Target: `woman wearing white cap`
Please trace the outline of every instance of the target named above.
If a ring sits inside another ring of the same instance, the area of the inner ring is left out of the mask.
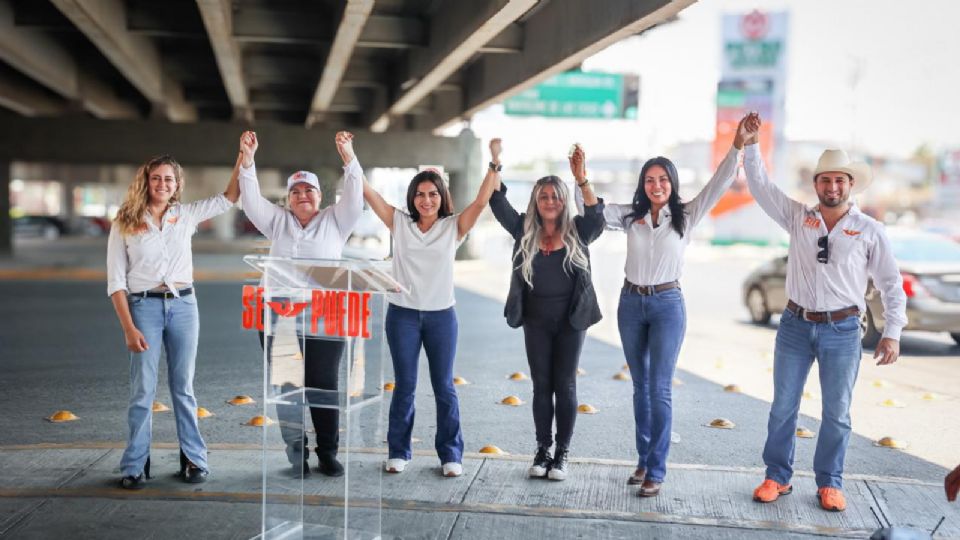
[[[441,175],[433,169],[424,170],[413,177],[408,186],[405,211],[390,205],[368,184],[364,182],[364,197],[376,214],[393,233],[393,277],[409,288],[409,292],[396,294],[391,298],[386,317],[385,327],[396,379],[389,412],[387,472],[401,473],[412,456],[411,445],[418,363],[421,347],[425,350],[437,408],[437,428],[435,446],[442,465],[442,474],[448,478],[462,475],[463,438],[461,430],[458,398],[453,381],[453,366],[455,358],[458,326],[454,305],[453,264],[455,253],[487,204],[494,189],[498,169],[490,168],[475,200],[459,214],[454,213],[450,194]]]
[[[317,175],[307,171],[296,171],[287,180],[287,210],[267,200],[260,193],[254,161],[258,141],[255,132],[246,131],[241,136],[242,164],[240,170],[241,199],[244,212],[257,229],[272,242],[268,256],[277,257],[340,259],[344,245],[360,217],[363,209],[362,182],[363,171],[354,155],[352,144],[353,135],[347,132],[338,132],[335,137],[336,147],[344,165],[344,185],[340,200],[326,209],[320,210],[322,196]],[[344,341],[317,339],[307,336],[300,342],[304,361],[304,387],[337,391],[339,364],[344,348]],[[319,472],[331,476],[341,476],[345,471],[336,458],[339,442],[339,414],[336,408],[311,407],[310,411],[316,435],[316,451],[319,461]],[[287,446],[287,456],[295,471],[309,474],[306,432],[299,427],[302,418],[299,406],[286,407],[278,406],[282,435]],[[272,337],[268,336],[265,343],[268,350],[272,348]],[[260,332],[261,347],[264,345],[264,333]]]
[[[130,355],[130,399],[127,418],[129,430],[128,443],[121,459],[121,486],[126,489],[142,489],[150,475],[150,448],[153,402],[156,392],[161,349],[166,351],[169,384],[180,446],[180,476],[188,483],[202,483],[208,475],[207,448],[199,430],[193,382],[199,333],[197,298],[192,286],[193,276],[191,239],[197,224],[227,211],[239,198],[236,168],[224,193],[187,204],[181,204],[184,187],[183,169],[172,157],[166,155],[152,159],[140,167],[111,227],[107,250],[108,292],[123,330]]]

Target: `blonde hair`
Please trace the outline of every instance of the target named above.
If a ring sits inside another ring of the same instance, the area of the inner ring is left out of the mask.
[[[557,230],[564,246],[567,250],[563,263],[563,268],[568,274],[572,273],[574,266],[587,270],[589,266],[589,261],[578,236],[575,225],[568,203],[570,197],[566,186],[559,177],[550,175],[539,179],[533,188],[525,217],[519,252],[515,256],[515,261],[525,282],[532,288],[533,262],[535,256],[539,250],[540,237],[543,227],[543,221],[537,209],[537,198],[544,188],[549,185],[553,186],[556,194],[563,206],[562,214],[557,218]]]
[[[125,235],[137,234],[143,231],[143,217],[146,211],[149,200],[149,176],[157,168],[164,165],[172,166],[177,183],[177,187],[170,200],[170,204],[178,203],[182,195],[184,184],[184,177],[182,168],[178,162],[168,155],[163,155],[151,159],[142,165],[138,170],[116,215],[115,222],[119,225],[121,233]]]

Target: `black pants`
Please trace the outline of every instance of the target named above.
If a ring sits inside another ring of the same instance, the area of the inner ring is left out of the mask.
[[[339,367],[346,341],[308,338],[297,340],[304,360],[304,387],[336,391],[338,387]],[[339,441],[339,411],[336,398],[327,394],[312,396],[308,392],[307,399],[311,403],[310,411],[316,438],[316,450],[318,454],[337,455]],[[287,446],[287,455],[293,465],[302,459],[309,444],[303,423],[303,410],[299,405],[277,405],[277,414],[283,439]],[[290,391],[301,387],[287,382],[281,388],[282,392]],[[268,358],[272,357],[273,336],[268,336],[267,345],[271,352]],[[259,331],[260,345],[264,347],[264,333]],[[318,407],[319,403],[328,406]]]
[[[553,440],[552,433],[553,421],[556,416],[556,442],[558,447],[569,448],[577,415],[576,374],[586,331],[579,331],[571,327],[565,316],[561,321],[526,317],[523,327],[527,357],[533,383],[533,413],[538,446],[551,447]]]

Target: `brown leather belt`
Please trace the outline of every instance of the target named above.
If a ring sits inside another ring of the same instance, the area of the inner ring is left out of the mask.
[[[671,282],[654,285],[643,286],[634,284],[625,279],[624,281],[623,290],[633,294],[636,294],[648,296],[657,293],[675,288],[680,289],[680,284],[676,280]]]
[[[793,301],[789,299],[786,308],[800,318],[812,322],[821,323],[830,321],[834,322],[842,320],[852,315],[859,315],[860,311],[857,306],[851,306],[833,311],[823,311],[819,312],[809,311],[803,308]]]

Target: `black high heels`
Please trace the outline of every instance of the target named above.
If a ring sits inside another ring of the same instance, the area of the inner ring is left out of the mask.
[[[150,457],[148,456],[142,472],[136,476],[125,476],[121,478],[120,486],[124,489],[136,490],[143,489],[146,484],[146,480],[151,478],[150,473]]]
[[[180,452],[180,469],[177,475],[181,477],[187,483],[202,483],[206,481],[208,474],[208,472],[198,467],[189,460],[181,449]]]

